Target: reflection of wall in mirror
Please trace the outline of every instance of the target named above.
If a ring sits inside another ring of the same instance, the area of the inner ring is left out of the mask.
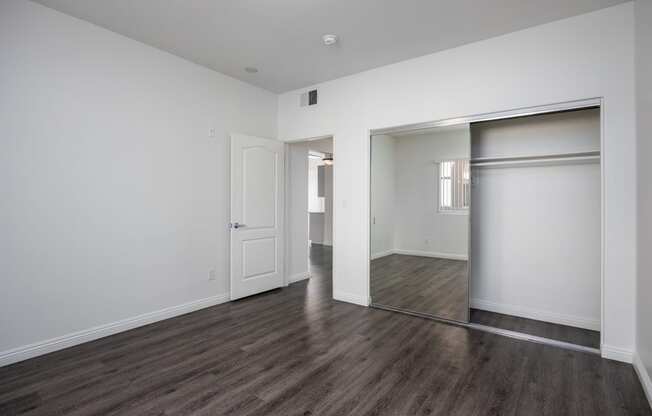
[[[370,226],[371,232],[371,252],[372,258],[376,258],[391,254],[394,247],[394,231],[395,223],[394,212],[395,190],[395,138],[385,135],[378,135],[372,137],[371,150],[371,222]]]
[[[468,259],[468,212],[460,213],[447,213],[439,212],[439,187],[437,162],[460,159],[468,159],[470,155],[470,132],[467,124],[439,129],[433,133],[397,137],[396,146],[396,189],[395,210],[397,214],[395,224],[395,250],[406,254],[429,255],[446,258],[461,259]]]
[[[470,138],[468,125],[440,129],[426,134],[403,135],[396,137],[381,135],[372,137],[371,232],[372,259],[394,253],[460,259],[468,259],[468,213],[443,213],[438,211],[438,179],[437,162],[445,160],[468,159],[470,152]]]

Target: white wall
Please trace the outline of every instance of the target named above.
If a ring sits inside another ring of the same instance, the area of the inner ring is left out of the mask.
[[[311,242],[331,246],[332,244],[332,201],[333,165],[326,165],[321,159],[309,159],[310,170],[308,174],[310,183],[315,184],[314,189],[309,186],[308,192],[311,198],[318,198],[319,187],[323,187],[319,210],[309,209],[310,213],[310,233],[309,238]]]
[[[322,174],[320,179],[320,166],[323,166],[323,160],[308,157],[308,193],[309,229],[309,239],[311,243],[323,244],[324,236],[324,220],[325,202],[324,198],[319,198],[319,188],[322,187],[325,179]]]
[[[311,243],[320,244],[324,244],[324,234],[325,228],[324,213],[310,212],[310,224],[309,239]]]
[[[226,300],[228,292],[228,134],[233,131],[268,137],[276,137],[277,98],[272,94],[103,29],[24,0],[3,0],[0,4],[0,197],[0,364],[68,345],[161,317]],[[76,340],[64,339],[24,354],[6,354],[8,350],[138,316],[136,320],[123,321],[117,326],[84,333]],[[216,280],[208,281],[209,270],[215,270]],[[215,138],[208,137],[210,128],[215,128]]]
[[[324,211],[324,201],[319,196],[320,187],[323,186],[323,174],[320,179],[319,166],[323,166],[323,161],[315,156],[308,155],[308,212],[312,212],[319,213]],[[308,152],[307,148],[304,149]]]
[[[395,209],[395,249],[404,254],[427,255],[446,258],[468,259],[469,218],[467,214],[438,212],[438,162],[457,159],[468,159],[470,155],[470,132],[468,124],[451,127],[443,127],[432,133],[401,136],[396,138],[396,160]]]
[[[539,115],[529,117],[476,123],[472,123],[472,158],[493,157],[512,157],[546,155],[558,153],[576,153],[596,151],[600,151],[600,109],[586,109],[575,111]]]
[[[396,141],[393,137],[386,135],[376,135],[371,138],[371,167],[370,180],[371,192],[370,196],[371,200],[371,232],[370,237],[371,251],[371,257],[376,258],[391,254],[395,247],[394,243],[395,217],[394,210],[396,198],[396,188],[395,151]]]
[[[304,143],[295,143],[287,146],[287,165],[286,169],[287,175],[286,180],[288,185],[286,195],[286,221],[288,233],[286,241],[287,247],[286,251],[287,261],[286,273],[290,282],[297,281],[309,276],[308,240],[310,226],[309,222],[308,201],[308,181],[309,163],[308,154],[309,150]]]
[[[337,299],[363,304],[368,302],[369,248],[369,134],[370,129],[596,97],[604,97],[605,250],[604,267],[604,356],[631,361],[634,345],[635,328],[636,234],[636,152],[634,77],[634,26],[633,3],[621,5],[365,72],[318,85],[320,100],[318,107],[298,107],[300,91],[287,92],[279,97],[279,137],[288,140],[332,134],[337,161],[335,177],[334,258],[334,295]]]
[[[334,173],[335,165],[326,165],[324,168],[324,190],[325,208],[323,218],[324,218],[323,231],[323,239],[322,244],[332,246],[333,242],[333,209],[334,177]],[[332,150],[332,138],[329,143]]]
[[[652,326],[649,321],[652,316],[652,302],[649,297],[652,292],[652,257],[649,252],[652,245],[652,187],[649,183],[652,179],[652,165],[649,161],[652,157],[652,0],[636,0],[636,44],[637,74],[638,154],[638,274],[637,291],[638,295],[637,304],[637,339],[638,369],[650,401],[652,403],[652,343]]]
[[[600,164],[572,164],[545,166],[473,168],[472,207],[472,254],[471,302],[473,307],[513,315],[596,330],[600,330],[601,212]],[[473,124],[471,128],[474,157],[527,156],[600,150],[600,118],[599,109]]]

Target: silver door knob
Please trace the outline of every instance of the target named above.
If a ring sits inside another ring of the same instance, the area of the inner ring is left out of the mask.
[[[241,224],[237,222],[233,222],[235,223],[230,223],[230,228],[237,229],[242,228],[246,226],[245,224]]]

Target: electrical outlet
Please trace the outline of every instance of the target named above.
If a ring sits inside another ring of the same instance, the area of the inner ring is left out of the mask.
[[[216,136],[216,129],[214,128],[210,128],[208,134],[209,138],[215,138]]]
[[[208,280],[211,281],[215,281],[216,279],[216,271],[214,270],[210,270]]]

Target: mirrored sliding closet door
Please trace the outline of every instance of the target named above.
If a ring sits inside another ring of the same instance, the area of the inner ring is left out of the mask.
[[[371,137],[371,221],[370,228],[371,266],[370,283],[372,305],[420,314],[453,321],[468,322],[469,306],[469,217],[471,189],[470,162],[470,128],[468,124],[375,135]]]

